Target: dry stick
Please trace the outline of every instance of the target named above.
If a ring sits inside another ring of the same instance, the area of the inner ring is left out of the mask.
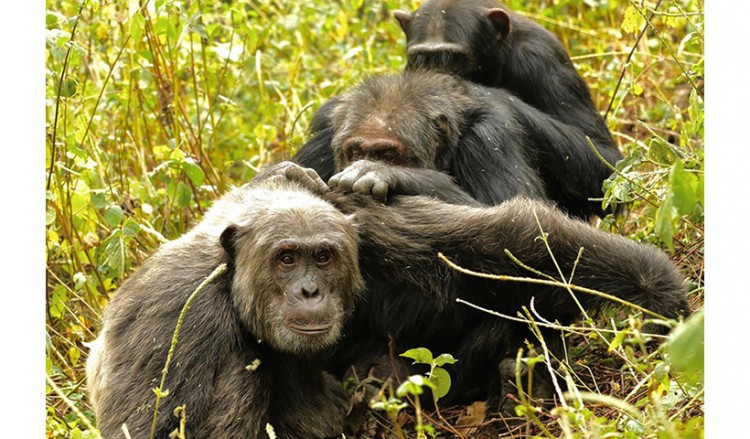
[[[67,397],[64,393],[54,382],[49,375],[46,375],[46,379],[47,383],[53,390],[69,407],[79,418],[86,426],[92,432],[100,439],[103,438],[99,432],[92,424],[88,419],[77,407],[74,402]]]
[[[618,91],[623,79],[628,66],[632,57],[635,52],[638,45],[641,39],[645,33],[648,28],[648,24],[653,17],[656,11],[659,7],[662,0],[658,0],[644,26],[641,30],[627,58],[623,67],[619,78],[604,116],[605,120],[608,116],[608,115],[611,110]]]
[[[588,288],[556,281],[523,277],[503,275],[495,275],[473,271],[459,266],[451,261],[440,251],[437,256],[455,270],[468,275],[487,279],[503,281],[511,281],[538,284],[563,288],[567,288],[607,299],[632,308],[662,320],[670,320],[667,318],[657,313],[612,295]]]
[[[205,287],[210,282],[227,270],[227,263],[222,263],[204,280],[188,298],[180,313],[173,336],[167,358],[162,373],[161,381],[159,387],[154,390],[156,397],[156,401],[154,409],[154,415],[151,428],[150,439],[154,439],[157,420],[158,411],[161,399],[164,395],[164,386],[170,363],[172,359],[184,318],[189,308],[196,297]]]

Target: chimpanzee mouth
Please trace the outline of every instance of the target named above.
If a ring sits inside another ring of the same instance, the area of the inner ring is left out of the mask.
[[[287,326],[294,332],[303,335],[313,336],[316,335],[322,335],[328,332],[335,326],[331,323],[305,324],[293,323],[289,323]]]

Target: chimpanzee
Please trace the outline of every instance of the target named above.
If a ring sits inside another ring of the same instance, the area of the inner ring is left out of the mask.
[[[612,294],[671,319],[689,314],[684,278],[667,256],[655,248],[601,231],[566,215],[544,201],[517,197],[493,207],[450,204],[434,197],[395,195],[384,205],[359,193],[332,192],[323,196],[349,215],[360,236],[360,266],[366,285],[365,297],[357,306],[336,347],[330,370],[341,376],[353,365],[359,372],[382,364],[389,353],[389,337],[393,337],[398,351],[414,347],[427,347],[433,352],[449,352],[459,359],[452,372],[451,390],[442,400],[445,404],[495,398],[502,388],[498,368],[524,345],[524,339],[533,340],[526,324],[514,323],[456,303],[457,298],[506,314],[514,314],[524,306],[534,309],[542,319],[568,324],[580,317],[581,310],[567,289],[547,285],[491,280],[460,273],[441,263],[435,256],[440,252],[460,266],[477,272],[527,277],[537,277],[526,266],[559,280],[563,275],[574,284]],[[591,311],[607,305],[608,301],[598,296],[576,293],[582,308]],[[560,355],[562,341],[546,340],[555,355]],[[423,177],[429,179],[428,173],[441,174],[433,170],[422,170]],[[539,237],[545,234],[550,251]],[[382,182],[377,176],[373,180],[374,187]],[[657,333],[665,329],[655,326]],[[513,258],[527,265],[522,267]]]
[[[403,11],[394,11],[394,16],[406,35],[407,57],[407,69],[428,69],[452,74],[486,86],[505,88],[531,105],[588,135],[596,146],[609,152],[614,159],[622,158],[601,115],[597,112],[588,86],[576,71],[566,50],[555,36],[535,22],[512,11],[495,0],[425,0],[412,15]]]
[[[314,135],[293,158],[296,163],[316,169],[326,181],[354,161],[365,158],[385,164],[374,169],[360,169],[334,179],[331,183],[350,189],[361,177],[365,180],[353,189],[367,188],[365,174],[378,172],[381,181],[389,182],[389,192],[405,194],[431,194],[454,203],[466,203],[468,198],[487,205],[497,204],[519,195],[551,199],[571,215],[585,217],[591,212],[602,213],[601,204],[587,199],[601,196],[601,184],[611,170],[592,152],[584,135],[579,131],[534,108],[503,89],[482,86],[447,75],[429,71],[408,71],[398,75],[373,77],[325,104],[317,113],[312,124]],[[419,171],[399,172],[403,167],[443,171],[445,178],[433,173],[434,179],[419,177]],[[601,153],[612,164],[620,157],[616,150],[603,149]],[[450,191],[454,180],[463,191],[461,197]],[[382,198],[382,188],[375,188],[376,194]],[[405,180],[414,175],[413,181]]]
[[[150,434],[155,398],[153,388],[158,387],[179,313],[193,291],[220,263],[228,263],[229,269],[200,292],[186,315],[166,381],[167,394],[158,413],[155,437],[165,438],[180,425],[173,409],[185,404],[188,438],[265,438],[268,423],[280,438],[341,438],[348,401],[340,382],[322,370],[321,353],[333,345],[364,286],[358,266],[358,239],[355,229],[341,212],[284,176],[303,169],[282,164],[257,177],[254,181],[223,196],[199,224],[183,237],[164,245],[122,285],[106,310],[101,333],[87,363],[88,384],[98,425],[105,438],[122,437],[121,426],[125,424],[132,438],[145,438]]]
[[[497,365],[521,344],[524,334],[503,320],[454,303],[458,297],[498,311],[513,312],[533,301],[541,317],[567,324],[581,313],[568,291],[550,286],[499,282],[461,274],[437,259],[437,251],[466,268],[489,273],[529,275],[506,255],[506,250],[533,269],[556,276],[556,268],[543,243],[536,239],[543,231],[563,274],[569,275],[575,263],[574,284],[605,291],[671,318],[688,313],[682,276],[665,255],[655,249],[596,230],[539,201],[517,198],[494,207],[454,205],[431,197],[394,195],[384,204],[365,194],[330,191],[314,171],[284,162],[259,175],[254,181],[221,197],[199,225],[178,240],[164,245],[124,283],[105,312],[102,332],[87,364],[88,383],[98,423],[105,437],[115,437],[124,422],[133,437],[144,437],[149,432],[153,400],[178,316],[188,296],[219,263],[227,262],[230,268],[199,294],[187,313],[166,382],[168,393],[157,418],[157,437],[164,437],[178,425],[172,409],[186,404],[188,437],[266,437],[265,425],[271,424],[279,437],[324,437],[340,435],[346,403],[341,386],[322,370],[322,353],[339,339],[329,366],[339,373],[349,365],[363,366],[387,352],[387,337],[392,334],[399,346],[423,346],[460,357],[447,400],[462,401],[488,397],[500,390]],[[600,297],[578,294],[578,299],[585,309],[596,309],[607,303]],[[355,314],[341,329],[359,296]]]

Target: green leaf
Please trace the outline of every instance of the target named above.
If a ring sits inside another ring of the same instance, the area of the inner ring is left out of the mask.
[[[414,364],[426,364],[431,365],[433,360],[433,355],[429,349],[425,348],[414,348],[407,351],[399,355],[414,360]]]
[[[141,228],[137,222],[132,219],[128,219],[123,226],[122,230],[123,236],[135,237]]]
[[[438,399],[446,395],[450,389],[451,385],[451,379],[449,373],[444,369],[440,367],[436,367],[432,370],[432,374],[428,380],[435,385],[434,390],[435,398]]]
[[[673,221],[675,217],[674,207],[673,206],[671,197],[668,197],[659,207],[656,212],[654,228],[654,232],[661,241],[667,246],[670,251],[674,251],[672,240],[674,232]]]
[[[195,164],[194,160],[191,158],[185,158],[182,164],[182,168],[195,187],[198,187],[204,182],[205,175],[201,167]]]
[[[170,390],[166,389],[162,392],[158,387],[154,387],[156,388],[153,388],[153,392],[155,393],[157,397],[162,398],[164,398],[168,396],[169,395],[169,391]]]
[[[670,175],[670,181],[674,205],[677,210],[678,215],[683,215],[692,212],[698,202],[697,191],[697,186],[698,180],[697,176],[684,170],[683,163],[678,159],[673,166]]]
[[[193,196],[192,192],[189,186],[182,182],[179,182],[176,188],[175,199],[177,206],[182,208],[187,206],[191,203]]]
[[[404,382],[397,389],[396,393],[398,397],[403,397],[407,395],[420,395],[424,392],[422,387],[426,386],[434,390],[436,385],[430,381],[425,377],[421,375],[412,375]]]
[[[130,23],[130,30],[132,38],[134,42],[139,42],[143,35],[143,31],[145,23],[145,20],[141,13],[137,13],[132,16]]]
[[[108,204],[106,198],[104,194],[100,192],[98,193],[93,193],[92,191],[91,196],[91,203],[94,208],[99,209],[104,209]]]
[[[681,373],[680,378],[685,382],[692,384],[704,383],[704,311],[701,309],[673,331],[666,348],[669,355],[669,359],[675,370]]]
[[[68,301],[67,290],[64,285],[57,285],[54,289],[52,293],[50,302],[49,307],[49,312],[52,317],[59,318],[62,316],[65,310],[64,303]]]
[[[655,162],[667,165],[673,163],[676,158],[674,152],[667,143],[655,137],[648,142],[647,157]]]
[[[125,266],[125,244],[120,230],[116,229],[108,239],[104,251],[106,257],[105,262],[110,268],[112,277],[121,277],[124,272]]]
[[[618,348],[622,343],[625,337],[626,332],[624,331],[619,331],[610,343],[610,344],[607,351],[612,352]]]
[[[123,212],[122,208],[118,205],[113,205],[105,212],[104,216],[105,220],[110,226],[114,227],[120,224],[122,220],[123,216]]]
[[[53,207],[52,207],[48,205],[46,209],[46,212],[45,225],[48,226],[52,225],[55,221],[56,217],[56,212]]]
[[[442,366],[446,364],[455,364],[458,360],[454,358],[451,354],[442,354],[437,357],[437,359],[436,357],[432,363],[436,366]]]
[[[78,362],[81,353],[77,347],[73,346],[74,347],[69,348],[67,353],[72,365],[75,366]]]
[[[634,33],[640,30],[644,23],[643,17],[641,15],[635,8],[633,5],[629,5],[626,10],[624,16],[623,22],[621,23],[621,27],[625,33]]]

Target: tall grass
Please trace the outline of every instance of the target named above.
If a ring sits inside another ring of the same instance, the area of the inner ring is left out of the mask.
[[[83,419],[93,420],[84,382],[85,343],[95,338],[102,310],[125,276],[163,241],[176,238],[202,217],[206,207],[229,187],[249,180],[262,165],[289,157],[304,142],[309,121],[320,104],[368,75],[399,72],[404,66],[403,36],[389,12],[394,9],[413,9],[418,2],[349,0],[335,1],[156,1],[48,0],[46,20],[46,177],[47,374],[51,382],[47,390],[47,433],[55,437],[95,437]],[[692,281],[691,302],[697,310],[703,304],[703,2],[699,0],[667,0],[655,2],[588,0],[554,1],[514,1],[505,2],[554,31],[570,50],[578,70],[586,79],[622,150],[628,156],[607,186],[606,202],[628,202],[629,214],[622,218],[607,218],[598,226],[664,247]],[[688,431],[702,431],[702,382],[687,384],[675,378],[668,354],[645,355],[637,322],[625,322],[611,341],[576,335],[570,362],[570,379],[581,392],[569,406],[535,415],[549,434],[564,437],[604,437],[613,431],[628,437],[690,437]],[[518,432],[542,431],[535,420]],[[602,318],[619,321],[616,313]]]

